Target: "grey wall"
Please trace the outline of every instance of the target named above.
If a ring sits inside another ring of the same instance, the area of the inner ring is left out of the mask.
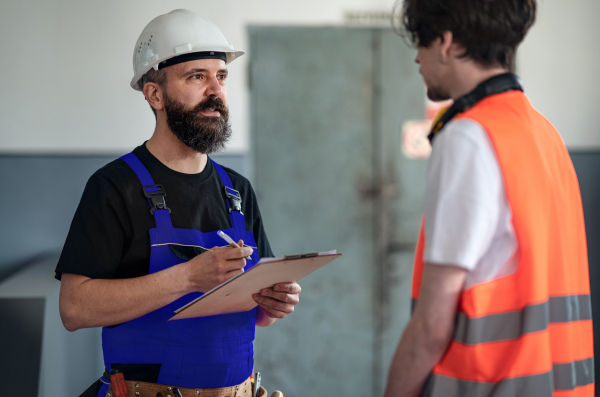
[[[82,392],[101,375],[102,365],[100,329],[85,329],[69,334],[62,325],[58,311],[59,282],[54,279],[54,269],[86,181],[93,172],[121,154],[83,156],[63,155],[16,155],[0,156],[0,186],[4,187],[0,214],[4,227],[0,229],[0,329],[0,384],[8,394],[44,397],[60,395],[75,396]],[[212,158],[250,178],[248,157],[240,155],[218,155]]]
[[[3,200],[4,204],[0,208],[0,216],[5,226],[0,231],[0,279],[4,278],[20,266],[37,256],[47,253],[60,251],[73,215],[86,182],[91,173],[118,155],[68,156],[0,155],[0,186],[5,187]]]
[[[334,249],[344,254],[339,260],[300,281],[303,291],[301,303],[289,318],[257,333],[255,347],[255,366],[264,373],[263,381],[281,389],[287,397],[301,396],[305,384],[310,383],[313,395],[351,396],[382,395],[388,368],[401,331],[409,318],[412,263],[422,213],[426,160],[411,159],[401,154],[403,124],[417,115],[424,114],[424,92],[411,49],[398,44],[398,37],[390,29],[368,28],[254,26],[249,28],[251,59],[252,142],[257,195],[270,241],[277,255]],[[326,57],[306,57],[307,50],[330,55]],[[284,354],[290,358],[282,365],[281,358]],[[281,92],[290,94],[282,101]]]
[[[62,325],[58,312],[59,283],[53,279],[54,268],[57,258],[55,254],[34,260],[0,283],[0,348],[3,358],[0,362],[0,379],[3,395],[16,395],[46,397],[79,395],[103,370],[100,337],[100,329],[85,329],[72,334],[66,331]]]
[[[595,380],[600,380],[600,340],[600,233],[600,153],[596,152],[576,151],[571,151],[572,160],[578,176],[583,203],[587,238],[591,288],[592,312],[594,327],[594,342],[596,362],[595,369]]]
[[[60,252],[68,231],[72,217],[78,204],[82,191],[90,175],[100,167],[123,154],[116,153],[101,155],[9,155],[0,156],[0,184],[2,191],[0,210],[0,218],[4,226],[0,230],[0,281],[20,267],[34,258],[49,253]],[[235,169],[244,175],[250,177],[248,158],[243,155],[223,155],[212,156],[217,162]]]
[[[77,156],[0,156],[0,184],[3,193],[0,215],[4,225],[0,232],[0,280],[5,279],[10,275],[18,276],[33,262],[46,264],[43,276],[50,291],[42,298],[35,296],[30,300],[23,300],[11,308],[3,304],[2,317],[15,314],[15,307],[32,305],[33,309],[17,310],[25,323],[34,316],[46,315],[43,322],[31,320],[33,325],[26,333],[15,333],[13,328],[5,327],[0,330],[0,334],[9,333],[28,336],[29,353],[18,360],[0,362],[5,364],[22,365],[27,370],[36,359],[41,363],[39,372],[40,386],[51,385],[55,378],[52,366],[62,362],[69,362],[71,355],[96,346],[89,341],[99,337],[99,330],[85,330],[70,334],[61,328],[57,307],[58,282],[52,279],[54,263],[66,236],[71,219],[86,181],[90,174],[119,154],[111,155]],[[595,319],[600,319],[600,292],[597,287],[600,282],[600,152],[572,152],[571,156],[579,178],[585,214],[592,289],[593,314]],[[243,156],[214,156],[220,162],[250,176],[249,159]],[[88,359],[75,361],[80,371],[95,373],[99,358],[86,352]],[[14,339],[0,336],[0,350],[3,356],[8,352]],[[595,326],[595,349],[600,348],[600,327]],[[80,346],[72,351],[65,350],[60,346]],[[84,379],[83,384],[89,384],[94,379]],[[596,367],[596,379],[600,379],[600,373]],[[0,369],[0,373],[5,373],[5,369]]]
[[[146,24],[156,16],[178,8],[190,9],[213,21],[236,49],[247,50],[246,24],[251,23],[306,24],[341,24],[347,10],[391,10],[392,0],[311,0],[295,1],[265,0],[255,1],[221,0],[217,3],[212,0],[114,0],[92,1],[66,0],[0,0],[0,36],[8,39],[0,41],[0,59],[2,63],[0,86],[7,95],[0,96],[0,151],[49,153],[68,152],[77,154],[83,152],[105,153],[123,151],[136,144],[154,127],[154,118],[141,94],[131,89],[128,84],[133,76],[132,55],[137,38]],[[230,112],[234,134],[227,149],[236,153],[248,152],[248,89],[245,72],[248,54],[229,65],[228,83]],[[38,77],[42,67],[44,78]]]
[[[66,0],[1,0],[0,5],[0,36],[8,39],[0,40],[0,58],[3,62],[0,85],[7,95],[0,96],[0,151],[34,151],[47,153],[60,151],[105,153],[126,150],[153,129],[154,119],[141,95],[130,88],[132,51],[137,38],[146,23],[156,16],[177,8],[188,8],[215,22],[222,30],[231,44],[240,49],[249,50],[246,26],[262,24],[295,25],[342,25],[347,11],[391,11],[394,0],[312,0],[294,1],[266,0],[254,1],[220,0],[217,7],[213,0],[114,0],[92,1]],[[600,29],[597,18],[600,13],[600,2],[596,0],[539,0],[537,20],[523,44],[517,61],[519,71],[532,102],[558,127],[568,145],[600,147],[600,131],[596,126],[596,105],[600,99],[600,79],[595,77],[600,55],[596,50]],[[249,150],[249,93],[246,70],[251,53],[229,64],[228,87],[234,136],[229,148],[241,153]],[[568,106],[555,98],[568,98]],[[44,77],[40,79],[41,64]],[[398,46],[405,45],[398,39]]]

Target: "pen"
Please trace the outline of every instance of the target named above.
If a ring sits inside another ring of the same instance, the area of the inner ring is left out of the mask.
[[[238,245],[230,236],[223,232],[223,231],[220,230],[216,232],[218,235],[231,245],[235,247],[238,247]],[[249,256],[245,259],[250,260],[251,258],[251,256]]]

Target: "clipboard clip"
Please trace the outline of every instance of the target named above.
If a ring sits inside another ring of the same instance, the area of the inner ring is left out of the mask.
[[[288,255],[284,256],[284,258],[285,260],[294,259],[306,258],[311,257],[315,257],[319,255],[318,252],[312,252],[310,253],[298,254],[292,255]]]

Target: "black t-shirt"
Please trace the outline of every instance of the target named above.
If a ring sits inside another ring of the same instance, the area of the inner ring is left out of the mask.
[[[56,269],[56,278],[60,279],[63,272],[82,275],[92,278],[119,279],[142,276],[149,274],[150,250],[149,230],[156,226],[148,201],[144,196],[140,181],[132,169],[122,159],[116,159],[94,173],[88,181],[75,214]],[[165,203],[171,210],[171,217],[174,228],[191,229],[208,232],[231,227],[224,191],[218,172],[210,160],[200,174],[183,174],[170,169],[155,158],[143,144],[132,151],[147,169],[156,184],[161,184],[166,191]],[[268,257],[273,255],[264,230],[255,194],[248,180],[233,170],[224,167],[232,182],[233,188],[239,191],[242,197],[242,211],[245,218],[246,230],[253,232],[260,257]]]

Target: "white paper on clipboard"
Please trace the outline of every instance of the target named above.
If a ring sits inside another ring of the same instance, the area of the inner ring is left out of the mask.
[[[175,315],[168,320],[173,320],[247,311],[253,309],[257,304],[251,296],[264,288],[268,288],[278,283],[291,282],[296,282],[311,273],[342,255],[335,250],[324,252],[293,255],[277,258],[263,258],[254,266],[247,271],[232,278],[209,291],[205,294],[175,311]]]

